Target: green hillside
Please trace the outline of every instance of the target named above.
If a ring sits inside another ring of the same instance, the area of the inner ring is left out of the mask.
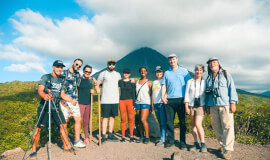
[[[4,83],[0,83],[0,152],[18,147],[26,148],[29,139],[32,133],[35,124],[37,120],[36,110],[40,100],[39,96],[37,94],[37,82],[27,82],[13,81],[15,82]],[[236,106],[238,107],[235,116],[235,122],[236,138],[238,142],[250,144],[255,143],[266,144],[270,144],[270,98],[263,97],[245,94],[239,94],[240,104]],[[210,123],[210,116],[206,114],[204,121],[204,126],[207,137],[214,137],[214,133]],[[97,98],[97,95],[94,96],[93,129],[94,130],[98,129]],[[52,140],[60,139],[57,127],[54,126],[52,131],[53,133]],[[115,131],[120,131],[120,117],[118,116],[115,122]],[[40,144],[46,143],[46,136],[47,132],[43,130]],[[72,120],[68,126],[72,126],[69,131],[71,136],[74,136],[73,123]],[[191,127],[188,125],[188,132],[191,132]],[[175,126],[178,126],[178,121],[175,121]],[[187,123],[189,124],[188,116],[187,118]]]

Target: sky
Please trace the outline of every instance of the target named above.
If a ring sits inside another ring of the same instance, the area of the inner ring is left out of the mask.
[[[270,0],[228,0],[224,1],[210,0],[199,1],[189,0],[87,0],[0,0],[0,83],[17,80],[24,81],[37,81],[44,73],[50,73],[53,61],[57,59],[63,60],[67,67],[70,67],[74,58],[82,58],[85,64],[91,64],[96,72],[105,67],[107,59],[113,58],[119,60],[131,51],[145,46],[155,49],[166,56],[173,52],[178,56],[180,65],[193,72],[195,64],[201,63],[205,65],[208,58],[215,56],[219,58],[220,62],[225,69],[232,74],[237,88],[258,93],[270,90],[270,15]]]

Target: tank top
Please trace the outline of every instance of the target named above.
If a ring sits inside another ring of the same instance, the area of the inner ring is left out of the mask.
[[[138,104],[149,104],[150,106],[151,101],[150,94],[150,90],[148,84],[148,79],[145,81],[147,81],[146,83],[141,85],[140,83],[139,85],[139,80],[137,81],[136,86],[136,91],[137,97],[135,103]]]

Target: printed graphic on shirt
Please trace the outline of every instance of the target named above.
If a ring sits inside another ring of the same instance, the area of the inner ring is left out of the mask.
[[[160,81],[157,81],[157,82],[153,84],[153,91],[160,90],[161,88]]]

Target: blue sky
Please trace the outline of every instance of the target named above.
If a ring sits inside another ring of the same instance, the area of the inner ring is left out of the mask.
[[[268,79],[270,75],[270,35],[270,11],[269,0],[250,0],[218,1],[212,0],[199,2],[191,0],[173,0],[169,1],[157,0],[140,1],[136,0],[117,0],[111,1],[103,0],[6,0],[0,0],[0,83],[16,80],[25,81],[37,81],[42,74],[50,72],[52,63],[56,59],[62,59],[69,67],[73,59],[80,57],[88,64],[92,65],[96,71],[105,67],[107,59],[113,58],[118,60],[130,52],[141,47],[147,46],[157,50],[166,56],[172,52],[178,55],[181,65],[192,71],[196,63],[205,63],[208,58],[214,56],[219,57],[222,64],[234,77],[237,88],[243,89],[254,92],[262,92],[270,89],[270,83]]]

